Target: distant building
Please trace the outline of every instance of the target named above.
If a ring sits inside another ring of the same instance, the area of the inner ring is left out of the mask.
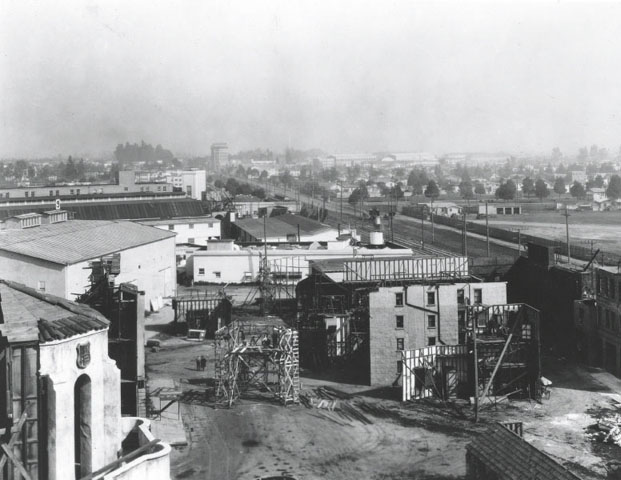
[[[267,218],[244,218],[230,224],[231,233],[230,237],[240,242],[252,242],[265,241],[273,243],[280,242],[298,242],[331,241],[336,240],[339,234],[337,229],[300,215],[285,214]]]
[[[205,170],[187,170],[185,171],[177,171],[171,173],[171,181],[174,187],[181,190],[189,197],[197,200],[201,200],[203,194],[206,190],[206,174]]]
[[[450,202],[430,202],[428,203],[419,203],[418,206],[424,209],[427,215],[431,212],[436,216],[450,217],[454,215],[460,216],[463,211],[462,207]]]
[[[209,242],[206,250],[197,251],[186,260],[186,276],[197,282],[222,283],[244,283],[257,281],[261,264],[264,257],[264,245],[259,244],[249,245],[237,245],[231,240],[224,240],[217,242]],[[280,272],[284,276],[281,280],[294,285],[309,274],[309,261],[343,257],[366,256],[403,256],[412,255],[412,249],[388,245],[381,248],[356,247],[351,245],[350,238],[325,242],[281,244],[268,243],[268,260],[274,272]]]
[[[221,239],[221,220],[211,217],[203,217],[187,217],[168,219],[139,221],[141,224],[151,226],[172,232],[176,235],[175,240],[176,244],[206,245],[208,241]]]
[[[175,233],[126,221],[68,220],[65,212],[58,218],[54,218],[54,211],[47,215],[22,215],[5,221],[0,230],[0,271],[5,279],[22,283],[41,291],[72,300],[90,287],[90,262],[116,253],[120,255],[120,272],[116,278],[118,282],[132,283],[145,293],[147,303],[159,297],[169,297],[176,294]]]
[[[412,167],[433,167],[439,164],[439,160],[434,154],[426,152],[408,152],[406,153],[397,153],[389,154],[387,158],[392,158],[396,162],[405,166]]]
[[[60,185],[39,186],[0,188],[0,201],[4,200],[8,201],[23,200],[27,202],[58,199],[65,200],[86,197],[104,198],[110,195],[137,194],[142,193],[152,195],[165,195],[173,192],[173,185],[164,181],[147,181],[141,182],[137,180],[135,171],[131,170],[125,171],[118,171],[118,183],[109,183],[101,184],[82,182],[76,182]]]
[[[212,172],[216,172],[222,168],[228,167],[229,159],[228,151],[228,147],[227,143],[215,143],[211,145],[211,152],[210,167],[208,170]]]
[[[487,203],[487,207],[485,203],[479,203],[478,208],[478,215],[487,215],[491,216],[500,215],[518,215],[522,214],[522,207],[520,204],[508,203]]]
[[[378,160],[376,154],[362,153],[344,153],[342,154],[336,154],[328,155],[326,159],[327,161],[327,165],[323,164],[325,169],[328,164],[329,167],[352,166],[358,164],[362,165],[365,164],[369,165],[374,163]]]

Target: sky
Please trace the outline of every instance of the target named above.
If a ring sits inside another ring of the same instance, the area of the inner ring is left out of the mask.
[[[73,153],[110,154],[118,143],[146,141],[166,147],[179,155],[206,155],[212,142],[228,142],[231,151],[261,147],[281,151],[288,146],[300,149],[319,148],[331,153],[393,151],[546,153],[556,146],[569,155],[584,145],[597,144],[618,152],[621,134],[621,3],[517,2],[475,3],[471,2],[355,1],[216,1],[212,0],[50,1],[0,0],[0,157],[38,157]]]

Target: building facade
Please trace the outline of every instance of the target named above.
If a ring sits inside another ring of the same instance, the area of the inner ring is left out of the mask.
[[[117,221],[64,220],[54,223],[0,230],[0,270],[6,279],[22,283],[42,291],[72,300],[90,288],[90,263],[112,254],[118,254],[120,258],[120,271],[116,278],[118,283],[132,283],[145,292],[147,305],[156,298],[174,296],[176,292],[176,272],[175,237],[173,233],[131,222]]]
[[[198,245],[205,246],[211,240],[219,240],[221,237],[221,220],[211,217],[188,217],[184,218],[180,218],[157,220],[146,220],[139,223],[175,233],[175,242],[177,245],[184,244]]]
[[[494,305],[507,303],[505,282],[428,282],[424,283],[406,286],[380,287],[377,291],[369,293],[369,313],[370,385],[391,385],[400,382],[403,351],[438,345],[465,345],[466,305]]]
[[[218,171],[222,168],[227,168],[229,162],[228,147],[227,143],[215,143],[211,145],[211,156],[210,160],[209,171],[214,172]]]

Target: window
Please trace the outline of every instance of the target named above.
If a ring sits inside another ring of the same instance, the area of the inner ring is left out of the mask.
[[[60,191],[58,190],[56,190],[56,196],[59,196],[60,195]]]
[[[396,318],[396,328],[400,329],[404,328],[404,316],[402,315],[397,315]]]
[[[189,229],[194,229],[194,224],[190,223],[189,225]]]
[[[191,237],[188,238],[188,243],[190,244],[194,244],[195,242],[195,238]]]
[[[474,304],[481,304],[483,303],[482,298],[482,289],[474,289]]]
[[[428,346],[432,346],[436,345],[436,337],[428,337]]]
[[[29,194],[29,192],[27,191],[24,193],[26,198],[28,198]]]
[[[395,294],[395,306],[403,306],[403,293],[401,292],[399,292]]]
[[[157,191],[161,191],[161,186],[158,186],[157,189]]]
[[[167,187],[165,186],[163,186],[163,190],[164,192],[167,191]]]
[[[217,271],[215,271],[214,274],[216,278],[221,278],[221,272]]]
[[[129,187],[124,187],[124,191],[129,191]]]
[[[198,270],[198,274],[200,275],[204,275],[205,273],[205,269],[203,268],[199,268]]]
[[[457,292],[457,303],[461,305],[463,305],[465,302],[464,289],[458,289]]]
[[[168,230],[174,231],[174,224],[169,224],[168,226]]]
[[[404,338],[397,338],[397,350],[400,351],[404,350]]]
[[[427,316],[427,327],[431,329],[432,329],[436,328],[436,315],[431,314]]]
[[[401,375],[402,373],[403,366],[402,365],[402,361],[397,361],[397,374]]]
[[[431,291],[433,292],[427,292],[427,305],[435,305],[435,292]]]
[[[52,190],[49,191],[49,195],[51,198],[54,194],[54,191]]]
[[[76,192],[77,195],[80,195],[80,189],[77,189]]]
[[[8,191],[5,196],[6,196],[7,200],[10,196],[10,194]]]
[[[73,195],[74,193],[74,189],[70,189],[70,194]]]
[[[211,222],[208,223],[208,228],[213,228],[213,223]]]
[[[496,211],[497,209],[497,214],[502,215],[504,213],[504,209],[502,208],[497,208]]]

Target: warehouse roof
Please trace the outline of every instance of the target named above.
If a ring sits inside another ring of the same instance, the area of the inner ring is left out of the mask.
[[[286,214],[267,218],[265,228],[268,237],[285,237],[289,234],[298,234],[298,224],[300,235],[311,235],[336,229],[311,219],[298,215]],[[235,224],[237,227],[258,239],[263,239],[264,233],[264,222],[263,218],[258,219],[250,218],[238,220]]]
[[[146,225],[162,225],[185,224],[208,223],[220,223],[221,220],[211,216],[201,216],[197,217],[181,217],[169,219],[149,220],[144,220],[140,221],[141,224]]]
[[[205,214],[200,201],[184,197],[179,198],[170,198],[162,199],[154,198],[146,200],[112,200],[94,199],[87,201],[83,199],[75,202],[63,201],[62,205],[63,209],[74,213],[75,218],[93,220],[151,219],[178,217],[200,216]],[[42,204],[8,205],[0,207],[0,219],[5,219],[9,217],[31,212],[40,213],[54,209],[54,203],[49,202]]]
[[[155,242],[176,235],[171,232],[131,222],[123,221],[73,220],[64,222],[38,226],[33,228],[0,230],[0,251],[4,251],[48,261],[56,264],[69,265],[111,254],[130,248]]]
[[[108,328],[109,322],[103,315],[91,308],[56,296],[44,293],[18,283],[0,280],[0,334],[6,337],[10,343],[38,341],[42,343],[63,339],[93,331],[102,330]]]
[[[503,426],[498,424],[476,437],[467,447],[468,452],[473,455],[489,469],[495,473],[499,479],[508,480],[535,480],[539,479],[554,480],[579,480],[580,478],[540,450],[524,440],[524,439]]]

